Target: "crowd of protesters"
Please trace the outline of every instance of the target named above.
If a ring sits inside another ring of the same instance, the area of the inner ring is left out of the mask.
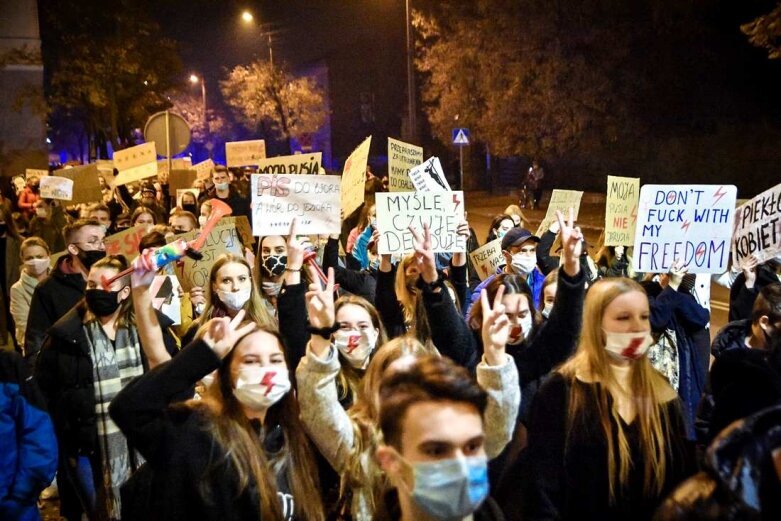
[[[76,208],[41,198],[36,177],[0,208],[0,256],[3,262],[0,372],[0,519],[39,520],[37,500],[55,478],[62,516],[68,520],[496,520],[603,519],[650,520],[781,519],[781,256],[760,264],[754,259],[712,279],[730,290],[730,322],[710,342],[709,276],[692,275],[678,262],[666,273],[633,273],[630,247],[602,247],[593,259],[571,210],[536,237],[521,209],[513,205],[492,220],[487,241],[500,239],[503,259],[496,272],[481,280],[466,252],[433,253],[429,228],[411,229],[415,249],[407,255],[379,255],[374,196],[385,184],[369,175],[363,207],[343,221],[343,233],[321,238],[298,235],[295,220],[288,235],[259,237],[257,245],[215,260],[206,283],[182,295],[180,324],[154,308],[150,290],[156,273],[137,270],[127,276],[128,259],[105,253],[105,237],[135,225],[146,227],[138,252],[164,245],[169,237],[198,230],[210,220],[214,200],[225,202],[237,216],[250,216],[247,177],[218,165],[194,194],[173,203],[165,179],[135,187],[105,185],[103,200]],[[472,252],[481,244],[467,221],[457,227]],[[306,261],[314,251],[322,272]]]

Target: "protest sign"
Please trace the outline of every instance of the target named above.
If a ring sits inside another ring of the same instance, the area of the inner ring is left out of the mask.
[[[781,183],[774,187],[761,193],[738,208],[736,212],[736,217],[733,248],[733,265],[742,266],[745,258],[754,255],[760,263],[775,257],[781,252]]]
[[[423,163],[409,170],[409,178],[411,182],[418,191],[434,192],[437,191],[449,191],[451,190],[438,157],[431,157]]]
[[[197,171],[193,169],[175,169],[170,172],[169,179],[169,190],[172,192],[182,189],[192,188],[193,184],[197,177]]]
[[[473,266],[481,280],[484,280],[491,275],[496,273],[497,267],[504,263],[504,257],[502,253],[501,245],[502,239],[495,239],[470,253],[469,256]]]
[[[423,160],[423,151],[422,147],[406,143],[392,138],[388,138],[388,159],[389,191],[394,192],[403,192],[416,191],[416,187],[409,178],[409,170],[421,164]]]
[[[114,178],[113,185],[114,187],[151,177],[156,176],[158,172],[158,167],[156,150],[154,141],[114,152],[113,159],[114,166],[120,173]]]
[[[220,220],[230,223],[233,223],[237,229],[242,242],[245,247],[251,247],[255,241],[250,223],[246,216],[240,215],[242,216],[230,216],[224,217]]]
[[[233,223],[221,219],[208,236],[204,245],[200,251],[202,259],[197,261],[187,257],[177,264],[174,270],[181,284],[184,291],[189,291],[195,286],[204,287],[208,292],[210,270],[221,254],[229,253],[243,257],[243,247],[237,230]],[[201,231],[194,231],[186,234],[180,234],[168,240],[172,241],[181,238],[188,242],[193,240],[199,235]]]
[[[157,275],[154,279],[149,289],[152,299],[152,306],[172,320],[174,326],[181,324],[181,300],[180,296],[181,286],[176,276],[170,275]]]
[[[608,176],[608,182],[605,221],[604,244],[608,246],[633,246],[637,217],[637,207],[640,189],[639,178],[632,178],[612,176]]]
[[[681,261],[690,273],[723,273],[727,268],[735,211],[736,187],[731,185],[677,185],[646,185],[641,188],[638,211],[638,217],[632,262],[632,268],[639,272],[667,273],[674,262]]]
[[[98,168],[96,164],[89,164],[60,170],[56,170],[53,175],[58,177],[70,179],[73,185],[71,204],[92,203],[98,203],[102,202],[102,190],[100,186]]]
[[[573,208],[574,212],[574,219],[577,220],[579,211],[580,204],[583,193],[582,191],[564,190],[554,189],[549,202],[545,216],[538,228],[535,235],[539,237],[545,232],[556,219],[556,210],[560,210],[567,219],[569,208]]]
[[[453,192],[418,192],[376,193],[376,204],[377,226],[380,236],[378,250],[380,254],[404,253],[413,250],[413,237],[408,228],[411,226],[422,234],[424,224],[428,224],[431,235],[431,244],[433,252],[464,252],[466,248],[466,238],[457,234],[458,225],[464,221],[464,204],[463,191]]]
[[[105,238],[105,245],[106,255],[124,255],[130,262],[139,255],[139,246],[141,238],[149,232],[147,226],[136,226],[109,236]]]
[[[49,176],[49,171],[45,169],[25,169],[25,179],[29,179],[31,177],[36,177],[40,178],[44,177]]]
[[[369,136],[351,153],[345,163],[342,176],[341,189],[341,209],[343,210],[345,218],[351,215],[364,201],[364,192],[366,176],[366,170],[370,148],[371,140],[371,136]]]
[[[322,152],[316,152],[312,153],[290,155],[263,159],[258,164],[258,173],[263,174],[309,175],[307,174],[318,175],[321,167],[322,157]]]
[[[339,233],[341,229],[340,208],[340,189],[343,179],[338,176],[325,176],[253,174],[251,178],[252,210],[252,228],[254,236],[279,235],[287,234],[293,217],[297,219],[297,229],[300,234],[324,234]]]
[[[46,199],[55,199],[69,201],[72,199],[73,189],[73,181],[64,177],[50,176],[40,178],[40,197]]]
[[[258,165],[259,161],[266,157],[265,140],[250,140],[248,141],[228,142],[225,144],[226,150],[226,161],[228,167],[232,167],[253,166]]]
[[[192,167],[196,172],[197,178],[202,180],[209,179],[214,168],[215,164],[212,159],[208,159],[203,161],[192,166]]]

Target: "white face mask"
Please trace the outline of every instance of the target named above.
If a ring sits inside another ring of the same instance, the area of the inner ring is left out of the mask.
[[[622,333],[603,330],[605,337],[605,347],[610,355],[623,360],[635,360],[639,359],[645,355],[649,347],[654,343],[650,331]]]
[[[549,304],[545,304],[543,309],[541,313],[543,317],[548,318],[553,308],[553,304],[551,303],[547,303]]]
[[[51,258],[47,257],[42,259],[31,259],[24,262],[26,270],[29,274],[33,276],[37,276],[47,271],[50,265],[50,259]]]
[[[198,218],[199,226],[203,228],[208,220],[208,217],[204,215],[200,215]]]
[[[223,291],[219,290],[216,292],[220,301],[229,309],[233,311],[237,311],[243,308],[244,306],[250,298],[251,292],[251,288],[243,289],[233,292]]]
[[[45,209],[41,208],[37,208],[36,211],[36,215],[39,217],[43,218],[47,217],[47,212]]]
[[[532,317],[530,311],[526,316],[520,319],[520,323],[517,325],[512,325],[511,328],[507,343],[510,345],[516,345],[522,343],[530,334],[532,327]]]
[[[263,281],[262,284],[262,289],[265,294],[270,297],[275,297],[279,295],[281,289],[282,283]]]
[[[524,253],[517,253],[512,256],[512,266],[515,271],[523,275],[527,275],[533,271],[536,265],[536,256],[523,254]]]
[[[254,411],[264,411],[276,403],[291,390],[291,384],[287,369],[283,367],[270,367],[250,366],[241,368],[237,380],[234,395],[241,404]]]
[[[357,369],[366,369],[370,360],[370,356],[376,345],[378,334],[376,329],[370,328],[361,332],[337,330],[334,334],[334,345],[349,363],[353,367]]]

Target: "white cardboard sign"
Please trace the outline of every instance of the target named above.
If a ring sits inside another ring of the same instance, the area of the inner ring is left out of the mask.
[[[73,194],[73,180],[64,177],[52,176],[40,177],[40,194],[41,198],[50,199],[55,199],[68,201],[72,200]]]
[[[252,174],[251,179],[252,209],[252,227],[254,236],[279,235],[287,235],[293,218],[297,220],[297,231],[301,234],[324,234],[339,233],[341,229],[340,204],[342,178],[338,176],[320,175],[288,175]]]
[[[739,207],[736,212],[736,217],[733,247],[733,264],[741,266],[745,258],[754,255],[760,262],[764,262],[778,255],[781,251],[781,183],[763,192]]]
[[[426,192],[451,191],[451,189],[438,158],[434,156],[430,158],[421,164],[409,170],[409,178],[416,190]]]

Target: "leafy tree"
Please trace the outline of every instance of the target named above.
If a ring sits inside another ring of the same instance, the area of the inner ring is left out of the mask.
[[[325,122],[326,114],[324,92],[311,77],[296,78],[284,69],[275,67],[263,60],[257,60],[246,66],[236,66],[220,84],[221,90],[226,104],[231,107],[238,122],[250,130],[272,138],[284,140],[290,150],[290,138],[300,138],[303,134],[316,132]]]
[[[748,36],[749,40],[753,45],[767,49],[769,54],[769,59],[781,59],[781,1],[769,14],[760,16],[751,22],[741,25],[742,32]]]

